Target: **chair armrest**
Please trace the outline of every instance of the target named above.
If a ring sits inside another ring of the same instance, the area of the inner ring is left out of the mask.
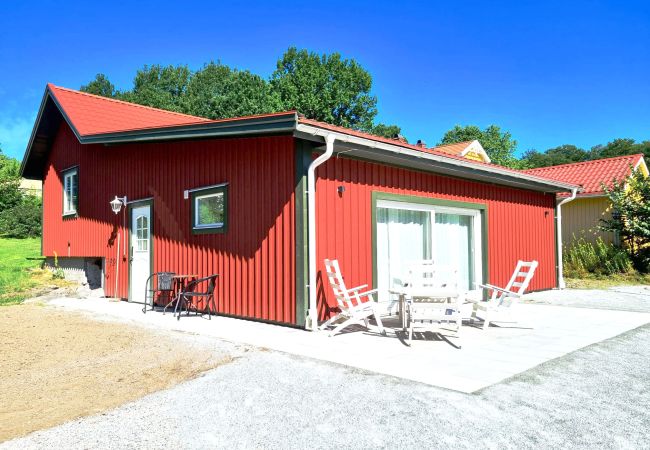
[[[347,290],[348,293],[358,291],[367,287],[369,286],[366,284],[363,285],[357,286],[358,287],[351,288]]]
[[[492,290],[496,290],[496,291],[515,296],[519,296],[520,295],[516,293],[511,291],[506,290],[506,289],[495,286],[488,284],[479,284],[478,287],[483,289]]]

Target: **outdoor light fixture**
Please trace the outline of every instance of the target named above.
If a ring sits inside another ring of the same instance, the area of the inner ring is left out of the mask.
[[[110,203],[112,210],[115,214],[117,214],[121,211],[122,205],[126,205],[127,201],[126,197],[118,198],[120,197],[115,196],[114,201],[113,199]]]

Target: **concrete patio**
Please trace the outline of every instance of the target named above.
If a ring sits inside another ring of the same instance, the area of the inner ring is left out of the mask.
[[[85,312],[98,319],[133,323],[148,327],[209,336],[235,343],[298,355],[467,393],[475,392],[550,360],[641,326],[650,322],[650,314],[645,313],[531,304],[518,305],[517,317],[521,320],[515,325],[493,326],[486,332],[475,326],[463,326],[461,338],[462,350],[454,346],[459,340],[451,336],[447,342],[432,333],[419,334],[410,348],[405,343],[401,331],[389,330],[387,336],[380,336],[374,327],[369,331],[363,328],[329,338],[324,332],[314,333],[286,327],[225,317],[182,317],[179,322],[170,314],[164,315],[159,312],[141,313],[141,305],[122,302],[112,302],[102,298],[81,299],[58,298],[50,301],[51,305],[64,309]]]

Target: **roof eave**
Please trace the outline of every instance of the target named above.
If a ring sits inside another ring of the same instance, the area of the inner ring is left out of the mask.
[[[349,149],[346,153],[354,153],[357,157],[378,162],[383,162],[475,180],[489,182],[550,193],[565,192],[575,190],[581,190],[579,186],[547,179],[518,173],[492,166],[477,164],[470,161],[441,156],[400,146],[351,135],[302,123],[296,125],[296,137],[312,140],[322,140],[325,135],[334,134],[339,142],[343,144]]]

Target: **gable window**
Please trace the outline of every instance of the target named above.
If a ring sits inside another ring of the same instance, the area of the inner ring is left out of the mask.
[[[78,168],[73,168],[63,172],[63,215],[73,215],[77,213],[78,203]]]
[[[227,185],[220,185],[218,186],[196,189],[191,191],[192,211],[192,228],[194,234],[215,233],[224,233],[227,228],[228,198]]]

